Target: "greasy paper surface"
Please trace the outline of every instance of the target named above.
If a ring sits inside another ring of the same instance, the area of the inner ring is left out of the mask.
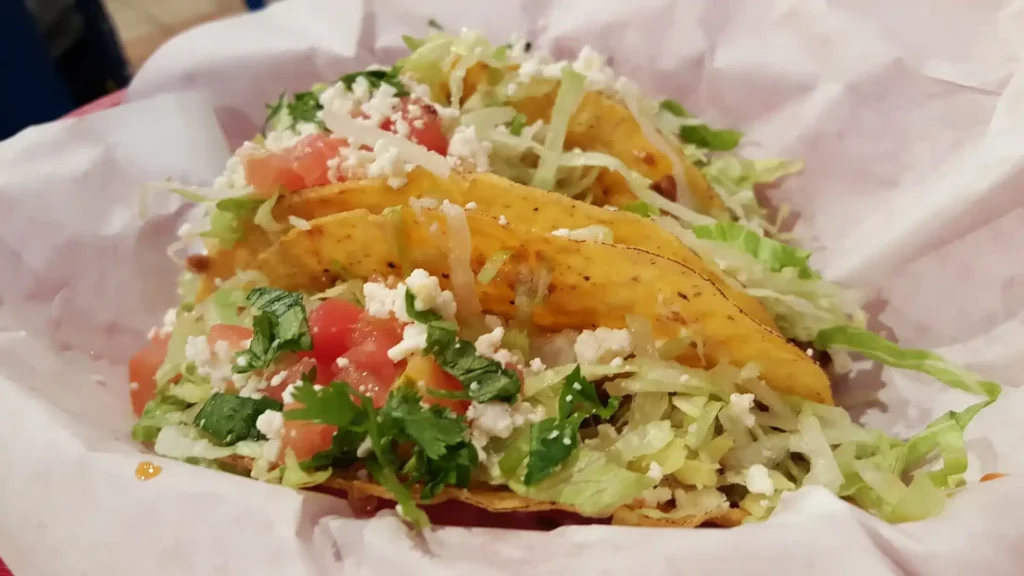
[[[544,534],[445,528],[410,539],[393,515],[366,521],[347,518],[345,503],[155,458],[132,444],[124,362],[173,300],[173,267],[163,254],[184,214],[176,200],[157,193],[140,221],[136,203],[143,183],[169,177],[196,185],[217,176],[229,152],[217,125],[233,147],[260,128],[266,101],[375,62],[390,63],[401,53],[401,34],[423,34],[427,19],[485,30],[497,41],[516,33],[567,57],[588,43],[653,92],[675,96],[706,119],[745,130],[749,155],[803,157],[808,170],[767,194],[771,204],[788,203],[798,215],[794,231],[815,253],[814,263],[828,276],[862,288],[871,296],[875,325],[905,345],[933,348],[1008,387],[1000,401],[978,417],[969,430],[973,479],[988,471],[1024,473],[1024,395],[1018,392],[1024,360],[1024,226],[1019,190],[1024,189],[1024,76],[1018,77],[1024,11],[1008,2],[941,0],[802,1],[646,0],[642,2],[393,0],[376,2],[289,0],[261,13],[202,26],[170,42],[144,66],[129,93],[130,105],[87,118],[34,128],[0,145],[0,532],[0,554],[17,574],[518,574],[676,574],[681,570],[722,574],[1019,574],[1024,568],[1024,481],[1014,477],[971,487],[952,500],[942,518],[890,527],[817,488],[791,495],[768,522],[729,530],[663,530],[575,527]],[[907,435],[947,408],[960,408],[971,400],[924,377],[867,368],[839,386],[837,397],[868,423]],[[138,482],[133,471],[140,460],[158,461],[165,470],[151,481]]]

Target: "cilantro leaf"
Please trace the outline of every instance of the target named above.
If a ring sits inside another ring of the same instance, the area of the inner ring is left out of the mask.
[[[406,289],[405,298],[406,311],[410,318],[415,321],[420,323],[427,324],[443,321],[441,314],[432,309],[418,310],[415,305],[415,296],[411,290]]]
[[[709,128],[707,125],[685,125],[680,127],[680,131],[679,135],[682,140],[700,147],[715,151],[728,151],[736,148],[742,139],[743,133],[733,130],[727,129],[717,130]]]
[[[434,321],[428,325],[426,352],[433,356],[441,368],[459,380],[467,391],[466,397],[478,402],[484,402],[495,400],[514,402],[523,386],[516,371],[507,369],[499,362],[478,355],[474,346],[470,341],[457,339],[454,325],[448,322]],[[445,397],[445,393],[432,391],[431,395]],[[407,295],[407,311],[410,309],[408,305],[409,298]]]
[[[382,417],[397,422],[403,432],[422,449],[425,455],[431,459],[441,458],[447,451],[447,447],[464,443],[468,432],[466,423],[452,414],[448,409],[435,405],[425,408],[420,404],[420,397],[413,387],[399,384],[391,393],[381,411]]]
[[[659,209],[643,201],[638,200],[627,204],[622,207],[623,210],[636,214],[643,217],[648,218],[659,215],[661,213]]]
[[[237,360],[233,365],[233,372],[244,373],[266,368],[271,365],[280,352],[294,352],[310,350],[312,346],[303,298],[302,294],[268,287],[259,287],[251,290],[246,298],[250,305],[259,311],[253,318],[253,335],[248,349],[238,353]]]
[[[288,106],[288,112],[295,123],[300,122],[315,123],[322,126],[322,122],[317,115],[322,109],[317,95],[308,91],[309,92],[296,93],[293,97],[292,101]]]
[[[362,429],[365,433],[367,416],[361,406],[352,401],[354,392],[348,384],[341,382],[333,382],[328,386],[318,387],[306,382],[292,389],[292,399],[303,407],[289,409],[283,413],[286,420],[300,420],[335,426],[341,429]]]
[[[477,402],[484,402],[498,400],[511,403],[515,401],[522,385],[518,375],[512,370],[506,369],[500,362],[477,355],[474,345],[466,340],[457,340],[454,344],[443,350],[434,351],[434,356],[441,368],[458,379],[467,390],[470,398]],[[428,347],[430,343],[430,334],[428,330]]]
[[[256,399],[230,394],[215,393],[205,402],[196,415],[195,422],[198,428],[211,436],[219,445],[230,446],[244,440],[256,440],[260,435],[256,427],[256,420],[266,410],[281,410],[281,403],[266,396]]]
[[[719,130],[713,129],[704,124],[685,124],[680,127],[679,136],[682,141],[690,143],[700,147],[715,151],[728,151],[737,147],[743,135],[741,132],[727,129]],[[672,100],[663,100],[660,104],[660,109],[680,118],[691,118],[692,116],[681,104]]]
[[[551,475],[559,465],[571,456],[578,446],[578,428],[584,418],[583,414],[576,414],[567,420],[548,418],[533,425],[530,432],[530,451],[523,483],[528,486],[536,483]]]
[[[394,468],[384,465],[376,459],[370,458],[365,463],[366,468],[377,482],[394,496],[397,503],[401,508],[402,515],[419,528],[429,527],[429,517],[417,506],[416,502],[408,488],[401,483]]]
[[[431,354],[435,355],[441,353],[454,345],[457,340],[456,335],[457,326],[451,323],[446,323],[436,322],[428,325],[426,351]]]
[[[512,120],[509,126],[509,131],[511,135],[517,136],[521,135],[522,132],[526,125],[526,116],[520,113],[517,113]]]
[[[422,448],[417,446],[412,457],[404,468],[404,472],[412,481],[424,483],[420,496],[422,500],[427,501],[432,499],[447,485],[462,487],[467,487],[471,479],[473,470],[479,462],[476,448],[468,442],[461,442],[445,452],[442,456],[433,459],[426,457]]]
[[[322,110],[317,93],[312,91],[308,91],[294,94],[290,99],[284,92],[275,103],[267,106],[268,112],[264,127],[264,133],[271,130],[280,131],[292,129],[300,122],[316,124],[322,130],[326,129],[318,114]]]
[[[578,364],[564,381],[559,397],[559,418],[549,418],[535,424],[531,428],[529,457],[524,483],[531,486],[552,474],[559,465],[571,456],[578,445],[578,430],[583,421],[594,415],[605,420],[609,419],[619,407],[620,400],[617,396],[610,398],[607,405],[602,405],[595,386],[582,376],[581,369]]]
[[[559,420],[565,420],[575,413],[579,413],[587,416],[596,415],[602,419],[606,420],[614,414],[619,404],[619,397],[610,397],[608,405],[603,406],[598,396],[595,386],[582,376],[581,369],[578,364],[565,380],[559,398]]]
[[[356,80],[361,77],[365,78],[372,91],[378,90],[382,84],[388,84],[396,90],[396,96],[406,96],[410,94],[399,77],[399,69],[396,65],[386,70],[376,69],[368,70],[347,74],[342,76],[339,81],[343,83],[347,89],[351,89]]]

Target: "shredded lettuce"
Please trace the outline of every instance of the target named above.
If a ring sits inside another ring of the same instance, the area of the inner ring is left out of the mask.
[[[528,486],[517,480],[510,481],[509,486],[515,492],[523,496],[550,501],[572,506],[584,516],[598,516],[607,514],[616,508],[640,497],[644,491],[654,486],[656,481],[646,475],[633,472],[611,461],[605,454],[584,446],[577,450],[558,471],[536,484]]]
[[[318,471],[308,472],[302,468],[294,452],[289,448],[285,454],[285,462],[282,468],[281,484],[287,486],[294,488],[301,488],[313,486],[320,484],[327,480],[332,475],[332,469],[329,467]]]
[[[743,251],[756,259],[772,272],[779,272],[787,268],[795,268],[800,279],[816,279],[820,276],[808,265],[811,253],[768,238],[740,224],[732,222],[717,222],[713,224],[695,226],[691,229],[697,238],[729,244]]]
[[[741,223],[759,230],[772,227],[765,222],[767,213],[759,204],[755,194],[755,185],[772,182],[784,176],[798,172],[803,169],[803,163],[798,161],[784,160],[752,160],[733,155],[714,156],[708,165],[702,171],[708,181]]]
[[[156,373],[156,378],[158,389],[166,386],[173,377],[181,372],[182,366],[185,362],[185,346],[189,337],[204,334],[204,324],[201,320],[199,314],[194,312],[186,312],[179,309],[174,327],[168,343],[168,350],[167,355]]]
[[[254,223],[269,232],[280,232],[285,230],[286,226],[276,221],[273,216],[273,208],[280,195],[276,192],[271,198],[262,203],[256,211],[254,218]]]
[[[559,160],[563,152],[564,142],[571,117],[579,105],[585,93],[585,83],[586,77],[575,71],[571,66],[565,65],[562,71],[562,78],[551,114],[550,128],[544,141],[544,152],[541,156],[540,161],[532,182],[531,186],[545,190],[550,190],[554,187],[556,171],[559,165]]]
[[[948,386],[974,394],[984,396],[993,401],[1000,395],[1001,388],[997,383],[985,380],[980,376],[950,362],[935,353],[926,350],[902,348],[879,335],[855,326],[835,326],[818,332],[814,341],[818,349],[838,349],[858,353],[870,359],[892,367],[912,370],[932,376]]]
[[[656,453],[664,448],[674,437],[671,423],[667,420],[660,420],[636,426],[630,426],[620,435],[613,448],[615,454],[623,462],[629,462],[639,457]]]
[[[261,453],[263,442],[242,441],[232,446],[217,446],[201,435],[200,431],[190,426],[175,425],[162,428],[156,438],[153,451],[162,456],[178,459],[198,458],[205,460],[214,460],[241,453],[248,454]]]

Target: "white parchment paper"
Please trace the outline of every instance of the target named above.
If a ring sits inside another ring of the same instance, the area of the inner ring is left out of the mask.
[[[578,526],[545,533],[443,528],[412,536],[387,513],[371,521],[350,519],[346,503],[155,458],[132,444],[124,362],[174,298],[173,267],[163,254],[184,214],[178,201],[157,194],[140,218],[137,197],[145,182],[167,178],[199,184],[213,180],[233,147],[258,130],[267,100],[375,62],[391,63],[401,52],[401,34],[423,34],[427,19],[484,30],[496,41],[516,33],[567,57],[589,43],[649,90],[676,97],[713,122],[742,128],[749,155],[801,157],[807,172],[768,193],[769,203],[789,203],[798,215],[794,232],[816,253],[814,262],[827,275],[870,292],[876,327],[908,346],[929,347],[1007,386],[1002,399],[977,418],[969,430],[973,480],[988,470],[1024,474],[1024,393],[1018,391],[1024,366],[1024,257],[1024,75],[1018,75],[1024,43],[1024,10],[1012,2],[943,0],[648,0],[629,2],[511,0],[498,4],[468,0],[286,1],[261,13],[202,26],[171,41],[143,67],[129,93],[130,104],[94,116],[32,128],[0,145],[0,554],[18,576],[165,574],[680,574],[1024,574],[1024,480],[1013,477],[967,488],[938,519],[891,527],[816,488],[792,494],[769,522],[732,529],[662,530]],[[971,399],[925,378],[890,370],[865,370],[840,385],[836,397],[869,424],[909,434],[945,409],[964,407]],[[166,468],[154,480],[138,482],[133,471],[140,460],[155,460]]]

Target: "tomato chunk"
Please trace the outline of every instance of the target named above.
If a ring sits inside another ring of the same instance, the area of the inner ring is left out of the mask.
[[[132,356],[128,364],[129,382],[130,380],[129,392],[132,408],[136,416],[140,416],[147,403],[154,398],[156,389],[156,374],[167,355],[169,336],[162,336],[158,335],[149,341],[146,346]]]
[[[363,314],[363,310],[354,303],[339,299],[328,299],[317,306],[310,314],[308,319],[313,347],[312,354],[319,366],[319,370],[329,374],[333,371],[333,365],[336,360],[355,346],[355,327]]]
[[[226,350],[232,355],[248,348],[248,344],[253,336],[253,331],[249,327],[227,324],[216,324],[211,327],[207,340],[210,348],[212,352],[218,352],[218,348],[225,348],[217,345],[221,342],[226,343]]]
[[[409,360],[405,375],[413,379],[421,389],[420,392],[424,402],[429,405],[440,405],[460,414],[466,412],[470,404],[469,400],[462,400],[438,397],[430,395],[430,390],[434,390],[450,392],[460,392],[465,390],[461,382],[453,376],[442,369],[433,358],[426,356],[417,356]]]
[[[337,430],[336,426],[321,424],[307,421],[285,420],[282,436],[281,450],[278,456],[278,462],[284,462],[284,456],[289,449],[293,451],[299,462],[310,459],[318,453],[331,447],[334,435]],[[298,403],[292,403],[284,406],[285,411],[303,407]]]
[[[421,99],[407,96],[402,98],[400,112],[402,120],[407,128],[409,133],[403,134],[394,121],[390,118],[384,120],[381,125],[382,129],[402,136],[423,146],[427,149],[442,155],[447,155],[449,141],[444,133],[441,118],[434,107]]]

